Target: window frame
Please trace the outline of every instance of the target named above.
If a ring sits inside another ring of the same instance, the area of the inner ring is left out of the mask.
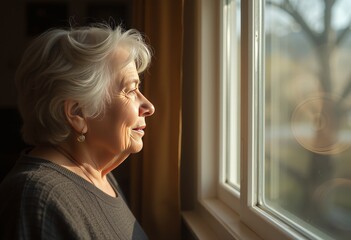
[[[196,132],[197,154],[197,162],[196,166],[197,170],[197,196],[195,200],[195,208],[191,211],[183,211],[182,215],[187,225],[196,236],[200,239],[212,239],[211,236],[215,236],[220,239],[260,239],[255,233],[244,224],[240,220],[239,214],[240,200],[238,192],[233,191],[223,184],[222,177],[219,173],[221,166],[221,136],[220,132],[221,124],[220,100],[221,86],[214,79],[219,79],[221,76],[221,57],[221,27],[222,20],[221,9],[224,0],[212,1],[214,0],[196,0],[196,41],[197,45],[196,54],[196,83],[197,95],[196,105],[197,127]]]
[[[220,180],[222,176],[219,173],[221,166],[221,135],[219,130],[221,126],[220,110],[219,106],[221,101],[220,97],[221,87],[214,79],[219,79],[221,76],[221,70],[219,62],[221,62],[220,47],[221,49],[221,30],[220,26],[222,17],[220,8],[224,0],[212,1],[214,0],[197,0],[195,4],[196,20],[195,26],[196,44],[196,77],[196,114],[197,118],[196,141],[197,148],[196,155],[197,183],[195,205],[194,210],[190,211],[183,211],[182,215],[185,222],[195,235],[200,239],[211,239],[211,235],[221,239],[239,239],[243,237],[247,239],[260,239],[248,227],[240,222],[238,212],[240,204],[240,200],[238,196],[225,186]],[[224,202],[234,203],[234,209]]]
[[[240,136],[236,139],[233,139],[231,127],[228,134],[228,129],[229,123],[232,119],[233,113],[228,114],[228,110],[232,103],[237,104],[236,108],[240,109],[240,95],[237,99],[230,94],[238,84],[240,87],[240,79],[236,78],[232,75],[233,71],[240,71],[238,64],[235,69],[230,68],[226,62],[231,58],[231,54],[235,53],[236,48],[231,48],[228,43],[228,39],[233,42],[233,31],[236,31],[236,27],[230,26],[226,23],[236,17],[229,12],[233,10],[235,3],[236,5],[236,0],[221,0],[219,12],[219,26],[220,31],[219,36],[220,43],[219,44],[220,70],[218,79],[220,79],[219,90],[219,125],[219,167],[218,190],[218,198],[224,202],[234,210],[238,212],[240,208],[240,187],[238,188],[231,186],[227,183],[227,170],[228,158],[233,156],[233,152],[228,143],[236,145],[235,149],[237,152],[235,162],[240,160],[240,146],[239,142]],[[236,117],[238,128],[236,131],[240,134],[240,118]],[[235,103],[236,99],[239,103]]]
[[[242,167],[241,172],[242,176],[241,185],[241,220],[256,232],[264,239],[305,239],[306,237],[297,232],[288,225],[276,218],[268,212],[264,211],[259,207],[260,191],[258,181],[262,181],[262,177],[259,170],[260,166],[259,161],[263,161],[264,151],[264,144],[256,139],[263,139],[264,114],[262,104],[264,97],[264,37],[264,14],[263,10],[265,2],[264,0],[250,0],[242,2],[242,26],[247,26],[242,28],[242,48],[241,59],[242,63],[241,72],[241,92],[242,96],[241,101],[241,161]]]
[[[196,179],[197,183],[194,209],[182,212],[182,218],[198,239],[306,239],[306,237],[268,212],[263,210],[259,207],[258,188],[259,173],[258,168],[258,162],[263,150],[262,145],[256,141],[262,133],[263,121],[263,110],[259,105],[259,100],[263,98],[264,70],[263,66],[264,50],[263,12],[264,0],[241,0],[241,74],[240,87],[241,91],[240,108],[240,150],[241,172],[240,193],[227,188],[223,183],[223,175],[220,174],[220,169],[224,167],[221,162],[224,138],[221,132],[223,124],[221,105],[224,101],[221,97],[224,86],[213,80],[222,78],[223,57],[220,53],[223,47],[222,30],[223,16],[220,10],[226,0],[195,0],[195,41],[196,51],[195,64],[196,92],[195,109],[197,118],[195,120],[197,127],[195,131],[196,137]]]

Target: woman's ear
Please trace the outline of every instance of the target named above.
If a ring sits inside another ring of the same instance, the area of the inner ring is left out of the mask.
[[[64,104],[64,110],[67,120],[71,126],[76,132],[80,134],[83,133],[83,134],[87,132],[87,126],[86,121],[83,114],[81,109],[76,101],[70,100],[66,100]]]

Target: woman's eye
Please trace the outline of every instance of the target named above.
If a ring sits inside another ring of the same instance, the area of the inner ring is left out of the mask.
[[[137,96],[138,92],[140,91],[139,86],[139,84],[133,84],[129,86],[127,86],[123,89],[125,90],[122,90],[125,95],[126,96],[130,97],[134,97]]]
[[[137,93],[138,89],[139,88],[134,88],[136,89],[133,89],[129,91],[128,92],[129,95],[133,95]]]

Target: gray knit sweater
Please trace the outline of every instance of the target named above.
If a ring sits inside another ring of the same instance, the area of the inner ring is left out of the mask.
[[[115,239],[147,239],[146,235],[130,211],[123,198],[116,181],[112,175],[108,174],[108,179],[118,195],[116,198],[109,196],[79,176],[64,168],[49,161],[28,156],[24,154],[19,160],[14,168],[0,185],[0,239]]]

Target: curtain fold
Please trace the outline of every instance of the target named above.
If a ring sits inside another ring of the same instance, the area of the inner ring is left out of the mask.
[[[144,76],[143,85],[144,93],[154,105],[156,109],[155,115],[147,119],[146,134],[144,138],[144,147],[142,153],[132,159],[131,200],[131,207],[148,235],[152,239],[180,239],[180,202],[179,191],[181,131],[182,67],[183,37],[183,0],[133,0],[134,9],[133,13],[134,27],[144,33],[154,52],[151,67]]]

